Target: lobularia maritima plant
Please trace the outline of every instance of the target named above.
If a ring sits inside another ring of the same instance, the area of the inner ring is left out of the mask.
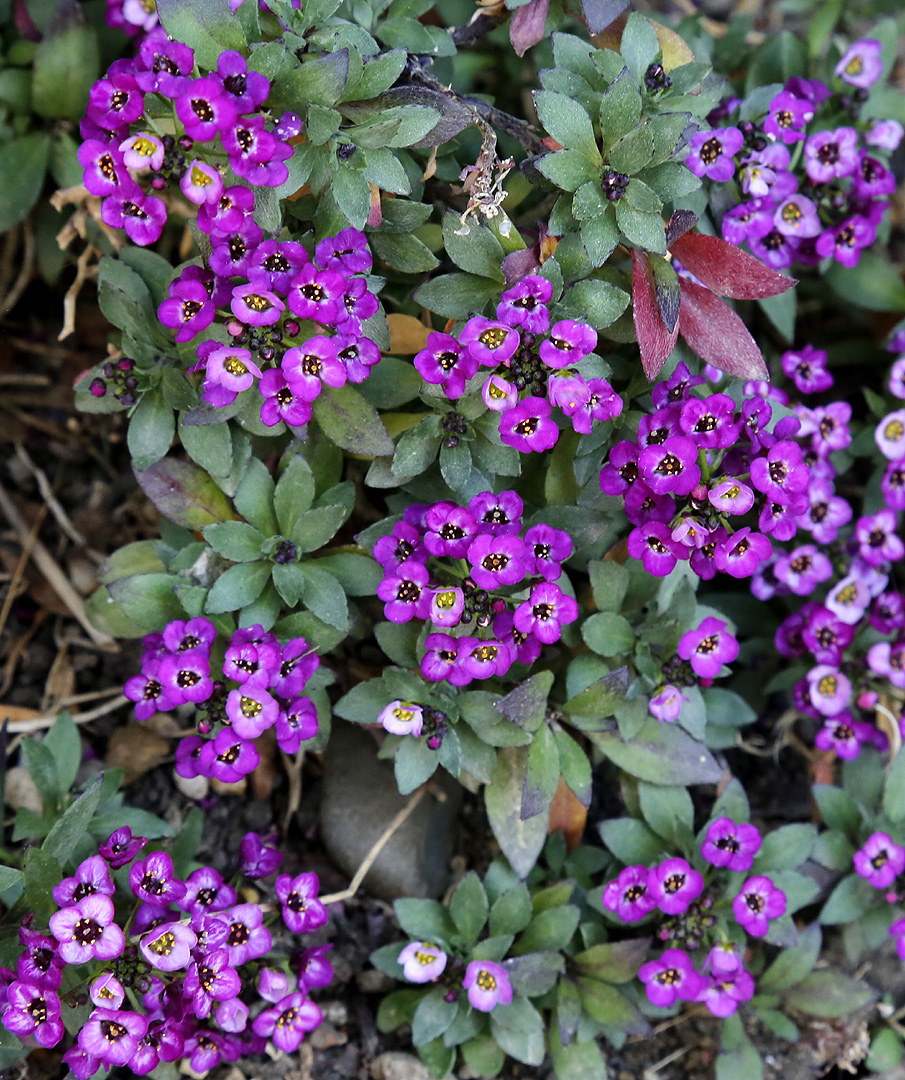
[[[905,287],[883,254],[904,110],[888,87],[897,32],[892,18],[852,41],[829,20],[751,46],[739,21],[720,39],[695,15],[673,28],[612,2],[495,4],[318,0],[158,0],[156,7],[108,0],[107,21],[126,30],[134,46],[89,87],[77,153],[85,236],[97,248],[99,305],[114,329],[108,355],[75,384],[81,409],[128,414],[128,447],[137,481],[162,515],[159,539],[131,543],[109,557],[89,613],[110,634],[143,640],[143,661],[124,689],[139,720],[176,708],[195,728],[174,747],[178,774],[234,782],[256,769],[259,741],[274,738],[287,759],[325,747],[332,714],[374,728],[405,795],[442,768],[483,799],[500,855],[460,880],[448,903],[403,898],[395,911],[408,939],[374,954],[377,967],[413,985],[386,996],[377,1015],[383,1031],[408,1023],[419,1054],[439,1079],[461,1059],[480,1076],[496,1076],[508,1055],[535,1067],[549,1054],[558,1080],[603,1075],[606,1046],[650,1033],[651,1022],[690,1006],[724,1020],[717,1074],[744,1080],[762,1075],[747,1020],[794,1042],[803,1016],[838,1017],[874,1000],[873,989],[821,960],[821,925],[843,925],[848,959],[903,933],[897,881],[905,865],[900,739],[905,620],[898,513],[905,508],[905,329],[892,329],[890,373],[860,309],[905,313]],[[45,817],[20,810],[13,839],[44,840],[4,873],[4,1062],[34,1046],[59,1047],[77,1077],[127,1061],[136,1073],[179,1060],[198,1072],[272,1046],[291,1053],[321,1017],[307,992],[330,981],[325,945],[296,954],[268,926],[305,934],[327,920],[313,873],[276,876],[273,897],[247,904],[178,837],[156,852],[140,846],[166,832],[144,818],[104,829],[116,785],[106,777],[70,801],[79,741],[64,721],[21,751],[45,789]],[[757,720],[756,738],[793,740],[823,765],[814,796],[823,824],[755,825],[731,755]],[[280,853],[250,836],[241,873],[259,880],[277,873]],[[615,792],[625,812],[597,821],[580,844],[596,784]],[[902,1055],[895,1022],[877,1027],[871,1063]],[[830,289],[842,316],[824,323]]]

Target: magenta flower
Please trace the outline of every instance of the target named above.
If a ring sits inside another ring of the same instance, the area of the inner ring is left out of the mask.
[[[333,949],[333,944],[324,944],[303,950],[300,954],[294,953],[291,959],[292,968],[297,974],[299,990],[304,991],[329,985],[332,981],[334,975],[332,963],[327,959],[327,953]]]
[[[244,876],[250,879],[257,879],[266,877],[278,870],[282,862],[283,856],[276,848],[266,845],[259,834],[251,832],[244,836],[240,846],[242,860],[239,867],[239,872]]]
[[[491,1012],[497,1004],[507,1005],[512,1001],[513,993],[509,977],[504,968],[494,962],[483,960],[469,962],[463,982],[463,988],[467,990],[468,1001],[474,1009],[483,1012]]]
[[[578,607],[576,601],[552,582],[545,581],[533,586],[529,599],[519,605],[514,614],[514,626],[521,634],[532,634],[544,644],[550,644],[560,639],[563,625],[567,625],[578,619]]]
[[[497,308],[497,319],[509,326],[523,329],[532,334],[545,334],[549,327],[549,311],[547,306],[552,298],[552,283],[538,275],[528,275],[513,287],[503,292]]]
[[[755,827],[746,823],[734,823],[730,818],[724,817],[716,820],[709,826],[701,851],[703,858],[714,866],[728,869],[733,872],[743,872],[749,870],[762,843],[761,836]]]
[[[793,501],[795,497],[806,492],[809,480],[809,471],[803,460],[801,448],[797,444],[787,440],[783,440],[775,443],[768,451],[767,456],[759,456],[751,462],[751,484],[773,502],[786,503]]]
[[[698,463],[698,448],[692,440],[683,436],[669,436],[662,444],[649,444],[641,452],[638,459],[639,476],[655,494],[688,495],[701,481],[701,472]]]
[[[129,881],[130,887],[137,898],[151,904],[164,904],[181,900],[186,892],[186,885],[175,877],[171,856],[164,852],[154,852],[145,860],[134,863],[129,872]]]
[[[447,501],[441,501],[432,505],[425,514],[425,530],[423,538],[424,546],[430,554],[440,557],[464,558],[473,540],[478,534],[478,524],[470,510]]]
[[[834,179],[847,177],[854,173],[858,164],[858,132],[852,127],[841,127],[834,130],[818,132],[806,140],[804,152],[806,173],[813,183],[826,183]]]
[[[465,685],[471,681],[471,676],[463,667],[463,657],[459,656],[460,642],[465,639],[458,639],[446,634],[430,634],[425,641],[425,654],[421,661],[420,668],[422,674],[426,679],[436,682],[446,679],[454,685]]]
[[[887,889],[892,885],[896,878],[905,868],[905,849],[892,841],[889,835],[883,832],[875,832],[869,836],[866,842],[853,856],[853,863],[856,874],[866,879],[875,889]]]
[[[224,1001],[236,997],[241,989],[241,980],[235,969],[231,966],[230,953],[226,947],[221,947],[205,954],[189,967],[184,984],[184,992],[191,1001],[191,1006],[197,1018],[203,1019],[209,1016],[215,1001]]]
[[[178,922],[171,922],[155,929],[143,936],[138,945],[141,952],[151,966],[163,971],[176,971],[187,967],[190,961],[191,951],[197,943],[196,935],[187,927]]]
[[[160,662],[158,677],[165,694],[174,705],[190,702],[196,704],[208,700],[213,692],[213,683],[210,677],[210,663],[208,651],[200,648],[166,656]]]
[[[731,974],[711,975],[703,988],[699,993],[696,1000],[705,1004],[712,1015],[723,1018],[735,1013],[741,1003],[748,1001],[753,997],[755,986],[753,977],[745,969],[741,969]]]
[[[526,569],[529,576],[539,575],[548,581],[555,581],[561,576],[562,570],[561,564],[572,554],[573,544],[571,536],[563,530],[556,529],[543,523],[529,527],[524,536],[526,551]]]
[[[233,887],[225,883],[221,875],[211,867],[202,867],[192,872],[186,880],[186,893],[179,902],[179,908],[191,915],[202,915],[224,910],[236,902],[236,893]]]
[[[290,384],[281,369],[270,369],[264,372],[259,384],[259,390],[264,399],[261,408],[261,421],[265,426],[272,427],[283,421],[292,428],[304,427],[312,417],[312,408],[310,402],[302,398]]]
[[[825,720],[823,726],[815,735],[815,746],[822,751],[834,751],[841,760],[852,760],[859,755],[862,742],[866,740],[865,725],[855,722],[850,713],[844,712]]]
[[[553,325],[549,337],[541,343],[539,350],[540,359],[549,367],[557,370],[578,364],[597,347],[597,331],[586,324],[572,320],[563,320]]]
[[[608,883],[604,890],[602,897],[603,907],[625,922],[632,922],[642,919],[657,907],[657,897],[653,895],[649,883],[650,874],[647,867],[637,865],[627,867],[621,871],[617,879]]]
[[[861,214],[843,220],[838,226],[824,230],[816,241],[815,248],[817,255],[822,258],[833,256],[837,262],[849,267],[856,266],[860,258],[861,250],[873,244],[877,234],[876,226]]]
[[[429,574],[424,564],[408,561],[396,569],[394,574],[387,576],[377,585],[377,597],[385,602],[384,613],[388,621],[400,623],[409,621],[413,618],[425,618],[429,610],[430,598],[427,586]]]
[[[175,105],[177,116],[185,128],[187,134],[196,141],[209,141],[222,131],[227,130],[235,124],[237,116],[236,109],[230,95],[224,92],[222,86],[213,75],[192,80],[190,87],[176,98]]]
[[[368,246],[366,234],[350,226],[343,229],[333,237],[326,237],[317,244],[315,251],[315,258],[318,265],[330,270],[337,271],[343,274],[352,274],[367,273],[371,268],[373,260]]]
[[[503,676],[512,664],[512,658],[507,647],[492,639],[483,641],[473,637],[464,637],[459,639],[460,664],[462,671],[471,678],[484,679],[496,675]]]
[[[259,284],[251,283],[233,288],[230,308],[237,319],[250,326],[268,326],[279,322],[286,305],[275,293],[264,289]]]
[[[267,690],[267,673],[263,672],[253,677],[239,688],[230,692],[226,701],[226,713],[234,732],[239,738],[253,740],[276,723],[280,710],[278,702]]]
[[[317,898],[319,883],[317,873],[302,873],[293,878],[286,874],[280,876],[276,879],[275,888],[277,895],[283,906],[282,911],[283,919],[288,928],[295,933],[307,933],[327,923],[328,914],[326,908]]]
[[[145,1016],[132,1011],[96,1008],[78,1033],[78,1047],[86,1054],[96,1058],[106,1066],[125,1066],[134,1056],[140,1041],[147,1032],[148,1021]]]
[[[806,138],[804,129],[814,115],[814,107],[810,101],[800,98],[785,89],[771,100],[768,109],[768,114],[763,123],[765,133],[774,139],[780,139],[786,146]]]
[[[628,552],[632,558],[641,559],[646,570],[654,576],[665,577],[673,570],[680,558],[684,560],[688,558],[688,550],[679,542],[673,540],[671,528],[659,521],[650,520],[633,529],[627,540]]]
[[[304,345],[291,348],[283,355],[281,367],[295,394],[306,401],[312,402],[319,396],[324,386],[339,387],[346,383],[346,371],[343,363],[339,360],[334,339],[321,335],[307,339]]]
[[[217,916],[229,925],[229,935],[224,943],[224,947],[228,953],[230,965],[238,967],[250,960],[255,959],[266,954],[272,945],[272,934],[263,924],[264,913],[259,905],[254,903],[238,904]]]
[[[696,970],[691,959],[685,951],[678,949],[667,949],[659,959],[644,964],[638,971],[638,977],[645,985],[646,993],[650,1002],[657,1007],[671,1007],[677,1000],[694,1001],[705,985],[705,980]]]
[[[61,1005],[57,994],[50,989],[15,980],[9,986],[7,992],[7,1005],[2,1014],[2,1024],[9,1031],[18,1036],[32,1036],[39,1046],[49,1048],[57,1045],[66,1033],[61,1018]]]
[[[522,400],[518,406],[500,415],[500,440],[505,444],[513,447],[524,453],[551,449],[558,440],[559,430],[555,422],[551,419],[551,404],[543,398],[531,396]]]
[[[739,645],[736,639],[726,631],[727,623],[712,616],[704,619],[697,628],[682,635],[677,651],[681,659],[690,661],[693,670],[700,678],[713,678],[717,677],[723,665],[733,662],[737,658],[739,651]]]
[[[18,957],[15,973],[20,981],[51,990],[58,990],[62,981],[62,972],[65,962],[57,952],[58,944],[55,939],[31,930],[25,926],[20,926],[18,935],[20,944],[24,950]],[[0,989],[0,1001],[2,1001],[2,989]],[[0,977],[0,985],[4,981]]]
[[[98,852],[109,864],[112,869],[118,869],[130,862],[148,842],[147,838],[141,837],[133,837],[129,827],[125,826],[114,831],[103,845],[98,848]]]
[[[204,283],[197,280],[180,278],[173,282],[169,289],[169,298],[158,307],[158,318],[162,325],[177,330],[175,337],[177,343],[189,341],[213,322],[216,312],[216,308]]]
[[[49,926],[52,933],[59,943],[58,954],[66,963],[79,964],[94,958],[106,960],[120,956],[125,946],[125,941],[122,929],[114,922],[115,915],[113,901],[105,894],[94,894],[86,897],[74,905],[61,909],[50,918]]]
[[[160,199],[145,193],[136,187],[128,191],[119,190],[109,195],[104,201],[101,208],[101,217],[104,223],[114,228],[122,228],[133,243],[145,247],[160,238],[167,216],[165,203]]]
[[[423,941],[412,941],[399,952],[398,962],[403,968],[404,975],[407,980],[414,983],[424,983],[434,981],[445,970],[448,960],[447,954],[437,946]]]
[[[476,495],[469,501],[468,509],[478,524],[478,532],[482,534],[486,533],[495,536],[520,532],[523,509],[523,502],[516,492],[508,490],[499,493],[483,492]]]
[[[735,165],[733,157],[741,149],[744,142],[744,136],[738,128],[731,126],[707,132],[699,132],[692,136],[689,146],[689,152],[685,159],[686,166],[698,177],[705,177],[718,182],[730,181],[734,173]]]
[[[452,400],[459,398],[464,392],[467,381],[475,375],[479,366],[478,360],[460,344],[457,339],[445,333],[431,332],[428,336],[425,348],[416,354],[413,361],[416,369],[426,382],[442,386],[447,397]]]
[[[834,70],[834,74],[850,85],[860,88],[868,88],[879,79],[883,72],[882,49],[880,41],[873,39],[862,39],[852,44],[841,57]]]
[[[740,893],[733,900],[733,913],[738,923],[753,937],[763,937],[768,933],[770,919],[777,918],[785,914],[787,906],[786,897],[783,891],[774,885],[770,878],[762,875],[750,878],[744,884]]]
[[[301,319],[311,319],[324,325],[335,325],[340,312],[346,287],[346,279],[342,274],[332,270],[320,270],[309,261],[293,279],[288,298],[288,304],[291,311]]]
[[[482,589],[495,590],[498,586],[515,585],[525,577],[525,564],[523,558],[525,551],[524,541],[518,536],[514,534],[495,536],[485,533],[476,537],[468,546],[466,555],[471,568],[471,575],[476,584]]]
[[[298,697],[278,714],[275,729],[275,733],[278,745],[286,754],[295,754],[302,743],[311,739],[318,733],[319,723],[316,707],[309,697]]]
[[[692,868],[688,862],[682,858],[674,857],[664,861],[650,871],[648,882],[650,891],[661,911],[670,915],[677,915],[686,911],[693,901],[701,895],[704,883],[701,874]]]
[[[256,1034],[270,1038],[277,1048],[285,1053],[294,1053],[300,1045],[306,1033],[312,1031],[322,1022],[323,1014],[317,1005],[299,991],[282,999],[274,1006],[258,1015],[251,1026]]]
[[[905,960],[905,919],[901,919],[893,922],[889,929],[889,936],[895,938],[895,947],[900,959]]]
[[[905,547],[899,535],[899,525],[897,515],[893,509],[885,508],[877,513],[859,518],[855,526],[855,537],[858,543],[860,556],[868,565],[881,569],[885,563],[898,561],[905,557]]]

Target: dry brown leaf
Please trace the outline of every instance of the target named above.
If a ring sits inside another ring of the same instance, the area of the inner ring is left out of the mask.
[[[122,767],[124,771],[124,783],[128,784],[162,763],[170,755],[170,746],[168,741],[152,730],[140,724],[128,724],[124,727],[117,728],[110,737],[106,758],[108,765],[115,767]]]
[[[430,329],[415,317],[406,314],[392,313],[387,316],[390,335],[390,344],[389,355],[413,355],[425,348]]]
[[[561,776],[551,804],[548,834],[558,830],[564,834],[568,851],[574,851],[580,844],[587,820],[588,810],[566,784]]]
[[[30,720],[38,717],[44,715],[41,711],[21,706],[12,705],[8,705],[0,703],[0,723],[5,720],[9,720],[12,723],[22,720]]]

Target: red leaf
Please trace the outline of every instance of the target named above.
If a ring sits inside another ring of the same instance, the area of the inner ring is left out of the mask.
[[[509,28],[511,44],[518,56],[523,56],[527,50],[538,43],[543,38],[545,21],[547,16],[550,0],[529,0],[529,2],[516,10],[512,15]]]
[[[679,330],[679,325],[670,335],[664,322],[657,298],[655,285],[649,259],[645,253],[633,249],[633,282],[632,299],[634,323],[640,351],[644,373],[651,382],[656,378],[675,345]]]
[[[730,375],[746,379],[765,380],[769,378],[768,370],[759,348],[737,313],[727,304],[707,289],[683,279],[681,283],[682,299],[679,320],[679,330],[686,342],[700,358]]]
[[[785,292],[796,284],[795,280],[767,267],[763,262],[720,238],[699,233],[686,233],[671,244],[670,249],[686,268],[713,292],[736,299],[762,299]]]

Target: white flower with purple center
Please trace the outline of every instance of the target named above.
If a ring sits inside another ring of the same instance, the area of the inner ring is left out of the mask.
[[[503,967],[486,959],[469,962],[463,982],[463,988],[467,990],[468,1001],[474,1009],[483,1012],[490,1012],[499,1004],[506,1005],[512,1002],[513,993],[508,974]]]
[[[433,981],[439,977],[445,969],[448,961],[448,955],[436,945],[423,941],[412,941],[400,951],[397,961],[402,966],[404,975],[407,980],[414,983],[425,983]]]
[[[842,621],[853,626],[859,622],[870,603],[871,597],[868,587],[858,574],[851,573],[840,580],[829,592],[824,602],[825,606],[829,609]]]
[[[417,704],[400,700],[396,700],[384,707],[379,714],[377,720],[388,732],[399,735],[411,735],[416,737],[420,735],[423,725],[423,708]]]
[[[893,412],[884,417],[876,427],[874,435],[877,445],[884,457],[891,461],[901,461],[905,456],[905,408]]]
[[[811,702],[818,712],[824,716],[833,717],[845,711],[851,699],[852,685],[848,677],[834,665],[820,664],[811,669],[806,676]]]
[[[737,922],[753,937],[764,937],[768,932],[770,920],[781,917],[786,912],[787,904],[785,893],[775,885],[769,877],[758,875],[747,880],[743,885],[741,891],[733,900],[732,909]]]
[[[704,986],[705,980],[696,970],[691,959],[685,951],[678,949],[667,949],[659,959],[643,964],[638,973],[638,977],[645,987],[648,1000],[656,1007],[672,1007],[678,1000],[687,1001],[694,1001]]]
[[[755,856],[760,849],[762,842],[760,834],[756,828],[748,823],[734,823],[728,816],[713,821],[708,828],[701,852],[704,859],[715,866],[728,869],[733,872],[744,872],[751,868]]]
[[[852,44],[841,57],[834,70],[834,74],[850,85],[860,88],[868,88],[878,80],[883,73],[882,48],[881,42],[875,39],[860,39]]]
[[[74,905],[62,909],[51,916],[49,924],[51,932],[59,943],[58,954],[66,963],[79,964],[95,958],[105,960],[116,958],[121,954],[125,946],[123,931],[114,921],[115,913],[112,900],[106,894],[94,894],[86,897]]]
[[[718,512],[733,515],[741,515],[747,513],[754,504],[755,498],[754,493],[750,487],[743,482],[732,477],[723,477],[714,486],[710,487],[707,493],[707,499]]]
[[[126,167],[133,170],[160,170],[165,156],[165,151],[162,141],[157,137],[146,132],[140,132],[119,144],[119,149]]]

